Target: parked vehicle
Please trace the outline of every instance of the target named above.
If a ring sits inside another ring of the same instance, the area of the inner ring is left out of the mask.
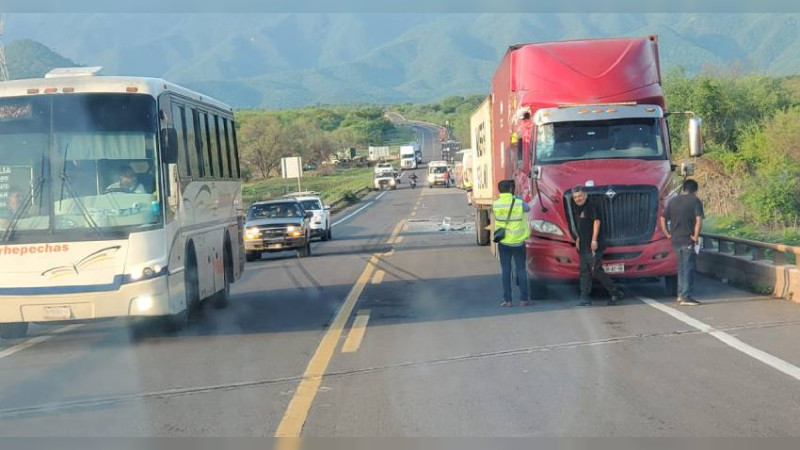
[[[310,220],[309,225],[312,237],[318,237],[324,241],[332,240],[332,226],[331,221],[330,206],[324,205],[318,192],[295,192],[286,196],[296,198],[302,205],[306,211],[310,211],[313,215]]]
[[[262,253],[267,252],[297,251],[298,257],[307,257],[311,255],[311,231],[309,223],[314,214],[304,209],[300,201],[295,198],[282,198],[274,200],[254,203],[248,210],[245,228],[245,245],[247,261],[254,261],[261,258]]]
[[[449,171],[447,161],[431,161],[428,165],[428,170],[427,181],[429,189],[439,185],[449,188],[450,187],[447,181],[444,173]]]
[[[576,280],[578,276],[578,256],[575,249],[576,230],[571,209],[570,188],[582,184],[599,207],[603,223],[602,232],[609,247],[604,256],[604,270],[616,278],[663,278],[672,296],[676,288],[676,261],[671,245],[657,225],[659,215],[674,189],[664,98],[662,88],[657,36],[641,38],[603,39],[516,45],[509,48],[492,79],[491,94],[471,117],[472,142],[476,150],[473,174],[473,194],[476,211],[477,243],[489,245],[489,211],[500,179],[515,179],[518,194],[533,202],[530,214],[532,234],[526,245],[532,297],[543,297],[547,283],[554,280]],[[691,154],[696,157],[702,153],[699,137],[699,119],[691,118],[690,126]]]

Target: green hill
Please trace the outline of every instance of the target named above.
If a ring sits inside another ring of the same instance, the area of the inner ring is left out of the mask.
[[[78,65],[69,59],[60,55],[41,43],[31,40],[26,39],[24,40],[17,40],[12,42],[6,46],[5,51],[9,76],[12,79],[38,78],[43,76],[52,69],[58,67],[72,67]]]

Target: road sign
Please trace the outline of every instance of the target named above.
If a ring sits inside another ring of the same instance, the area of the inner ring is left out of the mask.
[[[302,191],[301,184],[301,178],[303,173],[302,168],[302,157],[286,157],[281,159],[281,166],[282,178],[286,179],[289,178],[296,178],[298,185],[298,192]]]

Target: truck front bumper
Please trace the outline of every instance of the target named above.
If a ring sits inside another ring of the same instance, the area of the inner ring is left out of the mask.
[[[669,240],[664,239],[643,245],[619,247],[610,247],[604,252],[603,265],[624,265],[624,272],[609,274],[613,278],[629,279],[662,277],[676,275],[677,271],[677,262],[674,250]],[[533,278],[543,280],[566,281],[578,280],[579,274],[579,255],[573,244],[550,240],[532,236],[526,243],[526,248],[528,275]]]

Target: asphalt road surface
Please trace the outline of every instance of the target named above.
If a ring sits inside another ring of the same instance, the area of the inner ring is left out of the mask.
[[[405,180],[396,191],[375,193],[337,216],[333,241],[315,243],[310,259],[279,253],[248,265],[243,279],[234,286],[231,305],[222,312],[208,308],[180,335],[151,335],[134,342],[121,319],[69,327],[35,326],[28,340],[0,343],[0,436],[296,436],[755,436],[800,435],[800,346],[800,304],[756,296],[701,278],[697,297],[705,304],[694,308],[676,307],[655,284],[627,285],[628,298],[617,306],[577,307],[577,286],[567,285],[551,289],[551,298],[532,307],[500,308],[499,266],[487,249],[475,246],[472,216],[461,190],[410,188]]]

